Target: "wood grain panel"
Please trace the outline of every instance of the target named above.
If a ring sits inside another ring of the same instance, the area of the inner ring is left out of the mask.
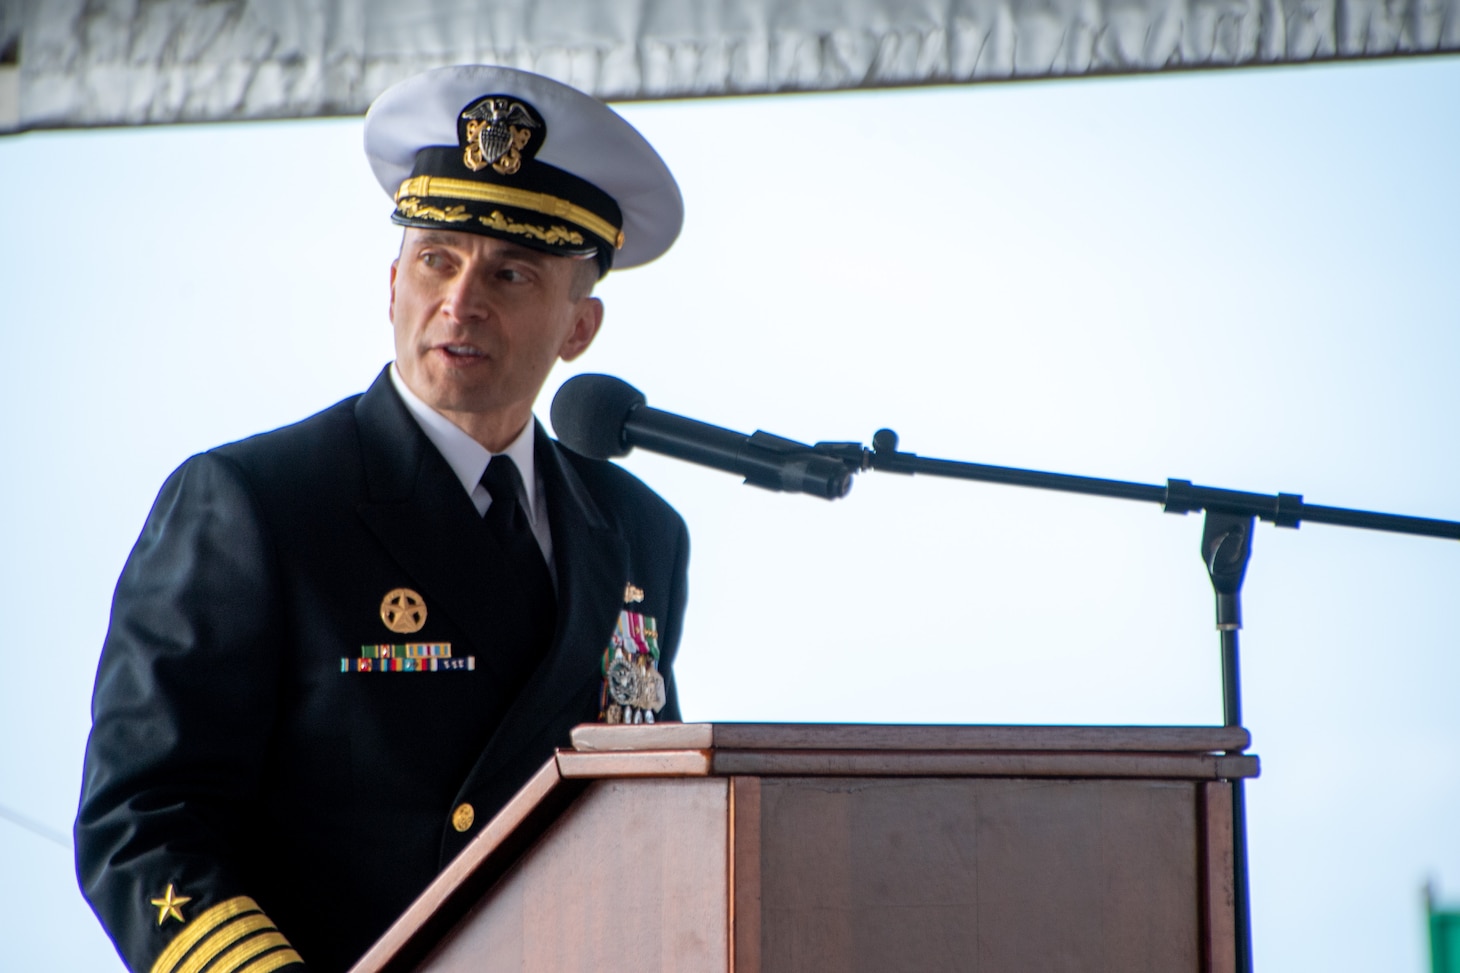
[[[723,973],[728,970],[728,780],[682,778],[661,780],[603,781],[593,784],[528,855],[477,906],[420,969],[434,973],[560,973],[564,971],[620,971],[640,973]]]
[[[1235,879],[1233,837],[1233,808],[1232,785],[1225,783],[1202,784],[1198,797],[1202,831],[1202,870],[1201,881],[1205,947],[1207,951],[1205,973],[1236,973]]]
[[[761,781],[762,973],[819,973],[823,971],[1096,971],[1112,973],[1169,973],[1199,969],[1198,862],[1194,783],[1131,780],[1125,781],[781,778]]]
[[[732,945],[731,964],[733,973],[760,973],[761,917],[762,906],[761,885],[761,779],[754,777],[731,777],[731,903]]]

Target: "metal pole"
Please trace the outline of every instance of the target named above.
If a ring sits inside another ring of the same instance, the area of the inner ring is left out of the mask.
[[[1252,515],[1240,515],[1208,510],[1205,517],[1202,541],[1202,556],[1211,580],[1216,598],[1216,624],[1221,642],[1224,719],[1227,726],[1240,728],[1243,724],[1238,633],[1241,627],[1240,594],[1251,552],[1251,542],[1255,520]],[[1231,781],[1233,804],[1233,861],[1234,917],[1236,941],[1236,973],[1252,973],[1252,956],[1244,782],[1237,777]]]
[[[1236,944],[1236,973],[1252,973],[1253,966],[1244,780],[1237,777],[1231,781],[1233,804],[1234,901]],[[1224,710],[1225,723],[1229,726],[1242,727],[1239,660],[1238,629],[1225,628],[1220,631],[1222,655]]]

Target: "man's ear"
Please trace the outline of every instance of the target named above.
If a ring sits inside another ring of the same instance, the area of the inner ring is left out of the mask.
[[[574,360],[587,350],[596,336],[601,326],[604,314],[604,307],[601,300],[595,297],[586,297],[577,302],[577,314],[573,327],[558,352],[559,358],[566,362]]]
[[[389,276],[390,282],[389,319],[394,323],[394,306],[396,294],[396,282],[398,269],[399,257],[391,263]]]

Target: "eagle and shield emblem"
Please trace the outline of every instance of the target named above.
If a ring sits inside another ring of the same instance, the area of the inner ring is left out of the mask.
[[[543,130],[543,122],[535,110],[521,100],[499,95],[489,95],[473,103],[464,110],[460,118],[465,121],[463,145],[463,163],[474,172],[490,166],[498,174],[513,175],[520,169],[524,155],[534,134]]]

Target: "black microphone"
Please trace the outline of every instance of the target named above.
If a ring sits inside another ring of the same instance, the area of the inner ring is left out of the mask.
[[[559,441],[569,449],[597,460],[625,456],[636,446],[743,476],[748,484],[779,491],[808,493],[831,500],[849,493],[852,473],[843,461],[817,452],[810,446],[760,431],[748,435],[647,407],[644,394],[616,377],[598,374],[574,376],[561,386],[550,407],[550,419]]]

